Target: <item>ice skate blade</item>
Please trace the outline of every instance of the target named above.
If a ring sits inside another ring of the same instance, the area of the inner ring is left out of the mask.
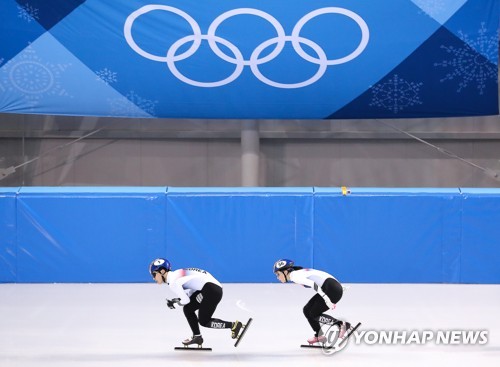
[[[244,324],[243,329],[240,334],[236,339],[237,339],[236,344],[235,342],[234,347],[237,347],[240,342],[242,338],[245,334],[247,330],[253,319],[251,318],[250,317],[246,324]]]
[[[325,348],[325,347],[321,345],[309,344],[304,344],[299,347],[303,348],[316,349],[321,349]]]
[[[194,347],[182,346],[184,347],[175,347],[174,350],[195,351],[212,351],[212,348]]]

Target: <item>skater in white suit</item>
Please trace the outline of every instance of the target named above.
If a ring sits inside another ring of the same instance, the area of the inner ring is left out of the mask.
[[[328,315],[323,315],[323,313],[330,309],[334,309],[343,295],[343,287],[333,276],[326,272],[313,269],[305,269],[299,266],[294,266],[294,261],[287,259],[280,259],[274,264],[273,271],[280,282],[284,283],[291,282],[302,285],[309,288],[313,288],[317,292],[303,308],[303,312],[310,325],[314,332],[314,336],[308,340],[308,344],[321,343],[325,343],[327,339],[325,336],[320,334],[321,326],[319,320],[321,315],[339,325],[339,338],[342,339],[351,328],[350,322],[338,320]]]
[[[233,339],[236,339],[243,325],[240,321],[231,322],[218,319],[212,317],[218,305],[222,298],[223,290],[220,282],[205,270],[196,268],[187,268],[175,270],[171,270],[171,264],[167,259],[161,258],[157,258],[150,264],[149,271],[154,280],[159,284],[166,283],[177,297],[167,300],[167,304],[169,308],[174,309],[176,305],[182,306],[185,316],[192,331],[192,337],[181,342],[186,346],[193,344],[202,345],[203,341],[199,326],[217,329],[231,329],[231,335]],[[198,310],[198,315],[194,312]]]

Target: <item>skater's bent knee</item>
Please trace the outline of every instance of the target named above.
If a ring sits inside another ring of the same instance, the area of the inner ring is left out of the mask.
[[[199,324],[204,327],[211,327],[211,318],[205,318],[201,317],[203,318],[199,318]]]
[[[310,308],[306,305],[305,307],[304,305],[303,312],[307,319],[308,318],[309,318],[311,314],[311,312]]]

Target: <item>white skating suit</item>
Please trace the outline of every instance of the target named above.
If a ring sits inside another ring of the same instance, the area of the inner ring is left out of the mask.
[[[222,285],[208,272],[202,269],[194,268],[185,268],[169,272],[167,279],[167,283],[170,288],[180,299],[180,304],[185,305],[190,302],[190,297],[194,292],[202,290],[203,286],[207,283],[212,283],[217,285],[222,288]]]
[[[326,310],[335,308],[342,297],[343,293],[342,285],[331,275],[323,271],[312,269],[300,269],[289,272],[289,280],[297,284],[312,288],[317,292],[308,302],[303,309],[304,314],[315,333],[315,338],[310,340],[317,340],[321,327],[318,318],[322,315],[331,319],[334,324],[339,320],[323,314]]]
[[[289,278],[292,282],[303,285],[308,287],[315,288],[314,285],[320,288],[322,287],[326,279],[331,278],[336,279],[330,274],[323,271],[312,269],[302,269],[291,272]]]
[[[291,272],[289,276],[290,281],[295,282],[293,283],[304,285],[304,286],[313,288],[321,297],[325,298],[326,294],[322,288],[326,280],[332,278],[335,282],[339,283],[337,279],[328,273],[323,271],[312,269],[299,269]],[[329,302],[326,303],[330,306]]]

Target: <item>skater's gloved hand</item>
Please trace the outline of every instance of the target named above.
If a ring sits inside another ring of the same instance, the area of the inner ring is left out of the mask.
[[[180,298],[175,298],[171,300],[167,299],[167,306],[171,309],[175,309],[175,304],[180,304]]]

